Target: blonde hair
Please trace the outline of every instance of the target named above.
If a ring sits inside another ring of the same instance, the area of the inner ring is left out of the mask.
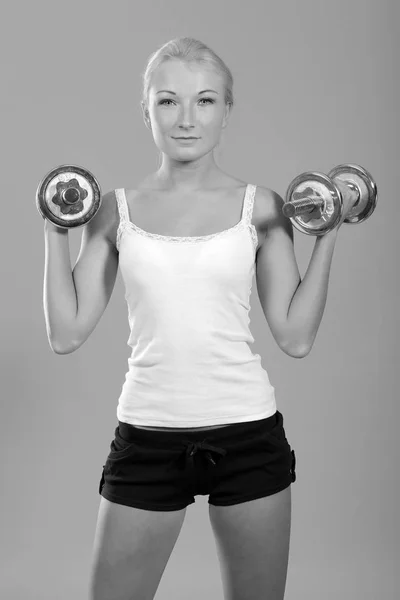
[[[142,76],[143,82],[142,102],[148,107],[148,97],[152,76],[159,65],[169,60],[177,59],[187,63],[196,63],[204,65],[213,69],[223,76],[225,85],[225,103],[230,104],[232,109],[234,104],[233,95],[233,77],[230,70],[222,59],[209,47],[200,41],[189,37],[179,37],[169,41],[162,46],[149,57],[145,70]]]

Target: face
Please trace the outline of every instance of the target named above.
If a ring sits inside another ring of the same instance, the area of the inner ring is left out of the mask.
[[[171,159],[178,161],[189,161],[196,160],[211,152],[219,142],[222,130],[227,126],[230,108],[224,101],[224,85],[223,78],[213,70],[194,63],[187,65],[175,59],[164,63],[157,69],[152,78],[148,100],[148,111],[142,102],[143,113],[146,125],[150,126],[156,146]],[[197,139],[186,142],[175,138],[194,135]],[[200,94],[204,89],[209,91]]]

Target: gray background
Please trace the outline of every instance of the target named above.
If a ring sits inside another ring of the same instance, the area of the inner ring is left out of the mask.
[[[398,395],[395,388],[399,366],[398,267],[399,77],[399,5],[395,1],[275,2],[152,1],[148,2],[24,2],[2,4],[1,63],[3,90],[1,94],[2,141],[1,332],[1,395],[0,596],[8,600],[85,600],[99,500],[98,485],[116,423],[116,404],[128,365],[128,319],[120,272],[107,310],[91,337],[75,354],[54,355],[47,341],[43,309],[44,243],[43,221],[35,207],[35,187],[49,170],[68,161],[86,167],[97,176],[104,192],[119,187],[130,188],[159,166],[158,151],[140,113],[141,75],[150,54],[171,38],[186,35],[205,41],[225,60],[233,72],[236,105],[216,157],[222,169],[246,181],[270,187],[284,196],[291,179],[305,170],[327,171],[342,162],[355,162],[370,170],[380,190],[377,209],[366,223],[341,227],[334,253],[326,309],[312,352],[303,361],[287,357],[273,341],[253,283],[251,329],[256,339],[253,350],[259,352],[276,391],[277,407],[284,414],[286,434],[296,453],[298,478],[292,489],[292,536],[285,600],[376,599],[395,600],[400,581],[396,565],[399,559]],[[157,593],[157,599],[223,599],[222,586],[205,496],[198,496],[189,511]],[[295,251],[303,278],[316,240],[295,230]],[[71,267],[77,258],[82,229],[70,232]]]

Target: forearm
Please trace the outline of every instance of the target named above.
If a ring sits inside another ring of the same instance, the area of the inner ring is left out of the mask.
[[[45,238],[45,260],[44,279],[43,302],[47,333],[50,345],[54,351],[60,351],[71,346],[74,342],[74,326],[76,321],[77,307],[77,301],[70,261],[68,230],[61,229],[46,221],[44,226]]]
[[[317,237],[308,268],[305,275],[295,293],[289,307],[287,322],[288,333],[286,338],[291,340],[291,348],[300,354],[309,352],[313,344],[319,328],[325,308],[327,296],[330,271],[338,230],[336,228],[323,236]]]

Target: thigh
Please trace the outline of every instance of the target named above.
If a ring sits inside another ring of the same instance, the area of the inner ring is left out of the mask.
[[[289,552],[291,520],[291,485],[280,492],[261,498],[229,506],[219,506],[209,505],[209,514],[220,565],[225,600],[259,600],[264,597],[270,600],[283,600],[285,591]]]
[[[101,497],[94,542],[92,567],[90,577],[90,600],[128,600],[135,597],[145,600],[153,600],[163,573],[176,542],[184,520],[186,509],[171,511],[149,511],[115,503]]]
[[[222,506],[234,505],[277,493],[287,488],[296,480],[295,466],[296,462],[294,451],[287,439],[283,421],[283,416],[278,410],[274,416],[267,419],[240,424],[240,430],[233,430],[231,436],[225,440],[216,440],[214,444],[223,446],[227,453],[214,470],[211,492],[209,498],[209,505]]]

